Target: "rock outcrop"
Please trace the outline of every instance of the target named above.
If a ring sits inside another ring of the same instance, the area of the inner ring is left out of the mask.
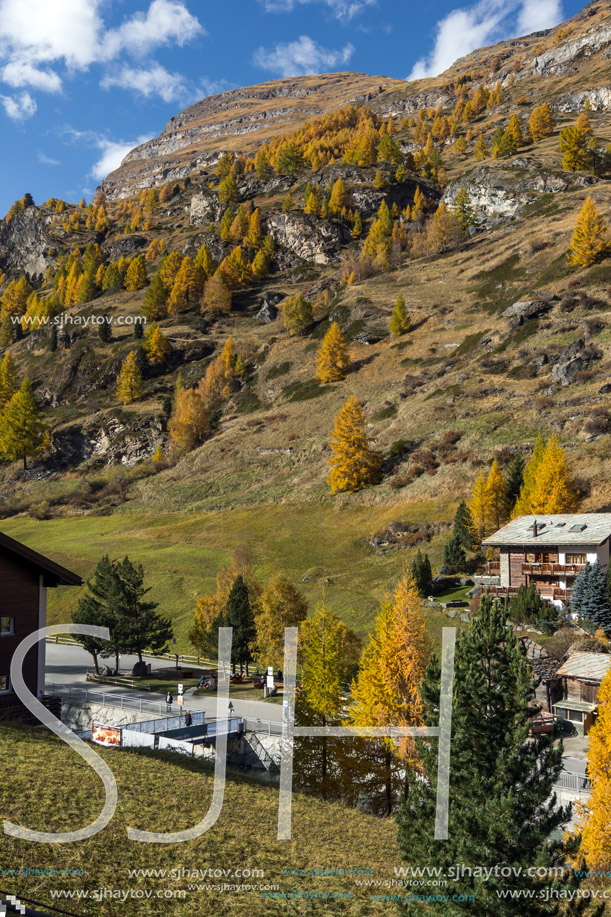
[[[11,273],[26,273],[30,275],[43,274],[49,265],[54,263],[55,259],[51,253],[52,243],[47,227],[49,220],[37,207],[31,206],[15,214],[10,221],[0,220],[0,271]]]
[[[269,215],[267,222],[267,230],[274,241],[303,259],[318,264],[326,264],[337,259],[340,246],[349,240],[350,234],[347,227],[339,223],[324,223],[299,212],[274,212]]]

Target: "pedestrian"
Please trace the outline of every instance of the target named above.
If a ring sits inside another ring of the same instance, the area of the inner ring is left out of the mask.
[[[192,724],[192,719],[191,712],[187,709],[185,716],[185,726],[189,728]]]
[[[167,712],[170,712],[173,701],[173,696],[170,690],[168,690],[166,697]]]

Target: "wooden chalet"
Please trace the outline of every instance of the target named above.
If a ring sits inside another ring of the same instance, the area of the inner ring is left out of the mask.
[[[46,625],[46,589],[61,586],[78,586],[82,583],[80,576],[0,532],[0,677],[0,719],[21,715],[23,708],[13,691],[10,676],[10,668],[13,655],[21,641],[28,635]],[[45,679],[45,641],[41,640],[26,656],[23,668],[24,679],[29,690],[38,698],[43,694]]]
[[[571,654],[555,674],[557,678],[562,679],[562,699],[556,700],[553,706],[553,714],[571,721],[579,731],[587,734],[594,722],[597,714],[597,699],[601,683],[611,666],[611,656],[604,653],[582,652],[578,651]]]
[[[598,560],[605,571],[609,565],[611,533],[611,513],[593,513],[589,514],[564,514],[518,517],[484,540],[482,545],[499,549],[499,561],[489,564],[489,574],[498,576],[498,585],[490,585],[490,593],[502,596],[513,596],[519,587],[533,583],[542,598],[559,605],[568,605],[574,580],[588,563],[593,564]]]

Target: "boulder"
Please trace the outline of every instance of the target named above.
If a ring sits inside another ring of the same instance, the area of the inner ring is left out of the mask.
[[[537,317],[551,310],[551,302],[542,300],[527,300],[525,301],[517,301],[502,312],[503,317],[510,318],[518,318],[522,320]]]
[[[583,339],[577,339],[562,352],[552,368],[550,379],[553,382],[557,382],[565,386],[570,384],[574,381],[577,374],[587,368],[594,361],[601,358],[602,353],[592,346],[586,347]]]
[[[319,221],[305,214],[294,212],[272,212],[268,218],[268,231],[275,243],[291,251],[305,261],[321,264],[327,264],[338,259],[341,246],[350,240],[351,235],[347,227],[339,223]]]
[[[277,304],[285,298],[285,294],[274,292],[267,292],[261,298],[260,303],[260,307],[255,316],[256,320],[263,324],[267,324],[272,322],[278,317],[278,311]]]

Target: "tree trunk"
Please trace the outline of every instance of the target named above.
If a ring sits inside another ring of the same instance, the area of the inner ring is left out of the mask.
[[[327,792],[326,782],[327,772],[327,736],[323,736],[322,753],[322,798],[326,800]],[[323,726],[326,726],[326,718],[323,716]]]
[[[137,651],[138,658],[140,663],[144,662],[143,661],[142,651],[139,648]]]
[[[94,667],[94,671],[96,675],[100,675],[99,668],[98,657],[96,652],[92,652],[91,654],[93,659]]]
[[[119,673],[119,653],[118,650],[115,654],[115,659],[116,663],[115,668],[115,674],[118,675]]]
[[[391,769],[392,755],[389,749],[385,747],[385,777],[386,799],[386,814],[390,816],[392,813],[393,806],[392,791],[392,771]]]

